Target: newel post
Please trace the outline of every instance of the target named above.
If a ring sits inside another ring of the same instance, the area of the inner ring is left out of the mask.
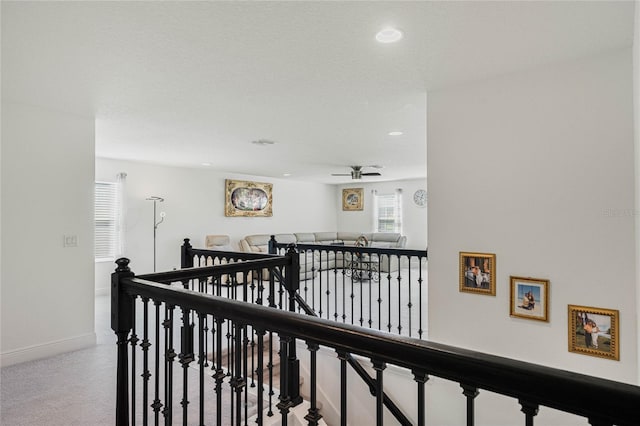
[[[192,247],[190,243],[190,238],[185,238],[182,246],[181,247],[181,269],[193,267],[193,255],[191,251]]]
[[[116,395],[116,426],[129,426],[128,361],[128,354],[127,339],[133,324],[133,307],[134,299],[123,291],[122,286],[122,279],[135,276],[129,267],[129,259],[125,258],[116,259],[117,268],[111,277],[111,327],[117,337],[117,372]]]
[[[288,245],[286,255],[289,259],[285,268],[285,282],[284,284],[288,294],[288,310],[295,313],[295,293],[299,290],[300,276],[299,254],[294,243]],[[296,351],[296,341],[293,337],[288,344],[288,388],[291,405],[295,406],[303,402],[303,398],[300,394],[300,366]]]

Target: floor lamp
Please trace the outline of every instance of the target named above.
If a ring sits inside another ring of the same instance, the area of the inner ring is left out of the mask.
[[[154,210],[153,221],[154,226],[153,227],[153,271],[156,272],[156,234],[158,225],[163,222],[165,216],[165,212],[160,212],[160,219],[161,220],[157,221],[157,202],[164,202],[164,198],[155,196],[150,196],[152,197],[147,198],[148,201],[153,201]]]

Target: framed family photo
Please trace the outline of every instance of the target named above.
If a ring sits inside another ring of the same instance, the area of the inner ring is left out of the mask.
[[[459,291],[496,296],[496,290],[495,277],[496,271],[496,258],[495,254],[485,253],[460,252],[459,257]]]
[[[342,211],[359,211],[363,210],[363,188],[346,188],[342,190]]]
[[[273,215],[272,210],[273,197],[272,196],[272,184],[259,182],[226,179],[225,182],[225,216],[230,217],[238,216],[247,217],[270,217]]]
[[[569,351],[597,357],[607,358],[615,360],[619,360],[619,311],[617,310],[583,306],[568,305],[568,331]]]
[[[549,281],[543,279],[529,278],[510,276],[510,316],[534,320],[544,321],[548,322],[549,300]]]

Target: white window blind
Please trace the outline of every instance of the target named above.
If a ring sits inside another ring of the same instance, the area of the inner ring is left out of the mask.
[[[379,195],[374,191],[374,216],[375,232],[395,232],[402,233],[402,189],[398,189],[392,194],[387,194]]]
[[[117,236],[118,194],[118,184],[109,182],[95,182],[95,189],[94,216],[95,219],[94,236],[94,252],[96,260],[111,260],[115,258],[118,243]]]

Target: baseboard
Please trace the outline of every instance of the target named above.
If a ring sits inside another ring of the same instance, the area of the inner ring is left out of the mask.
[[[96,334],[93,332],[71,338],[28,347],[6,352],[0,353],[0,366],[4,367],[25,362],[46,358],[60,354],[90,347],[96,345]]]

